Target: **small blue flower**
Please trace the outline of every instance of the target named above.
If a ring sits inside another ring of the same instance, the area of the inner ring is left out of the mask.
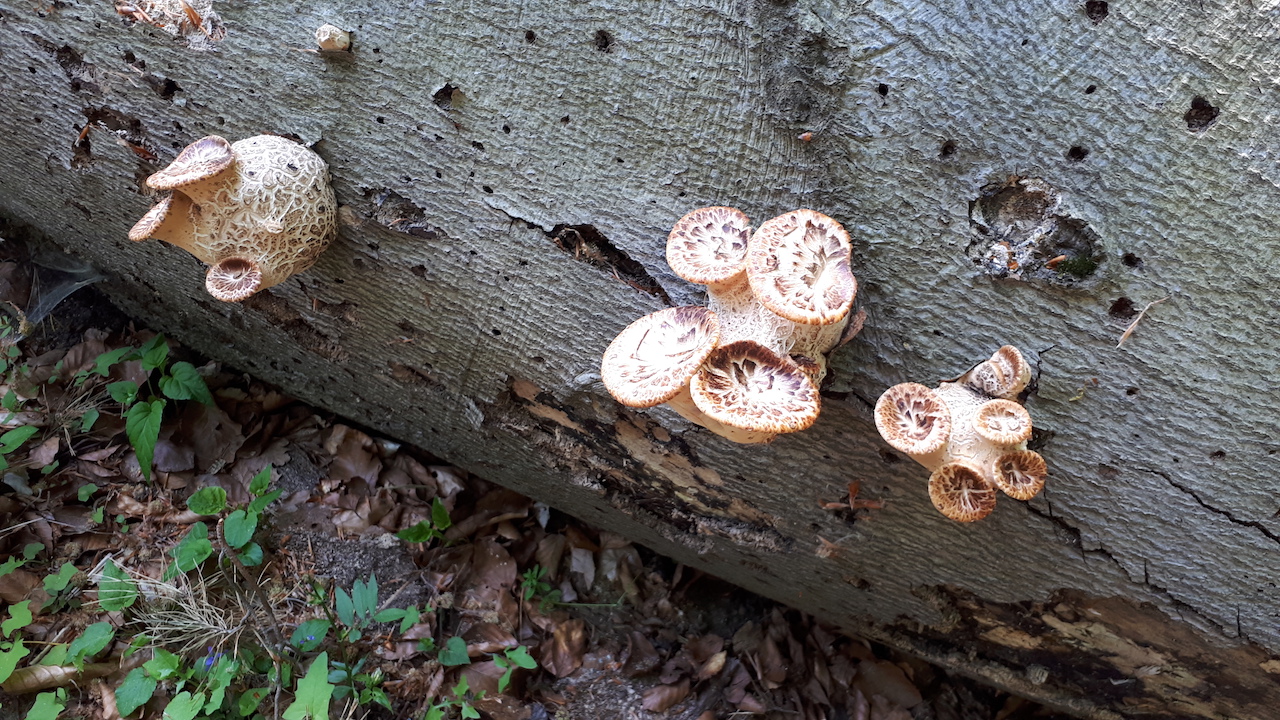
[[[208,647],[208,653],[204,661],[204,670],[209,671],[217,662],[220,659],[224,656],[224,653],[219,652],[215,653],[214,648],[211,646]]]

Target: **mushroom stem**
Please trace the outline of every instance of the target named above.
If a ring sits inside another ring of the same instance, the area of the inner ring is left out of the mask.
[[[743,444],[762,444],[770,442],[777,436],[773,433],[750,431],[723,423],[708,416],[697,407],[693,400],[688,385],[675,396],[668,400],[666,404],[685,419],[732,441]]]

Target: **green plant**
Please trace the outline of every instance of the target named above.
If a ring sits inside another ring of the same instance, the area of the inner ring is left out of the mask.
[[[447,509],[438,497],[433,499],[431,509],[431,518],[420,522],[396,533],[397,537],[407,542],[416,543],[423,543],[437,540],[448,543],[443,533],[453,526]]]
[[[538,597],[539,611],[545,611],[548,606],[560,603],[562,596],[561,591],[553,588],[545,579],[548,573],[548,569],[539,565],[535,565],[524,572],[521,576],[520,588],[523,601],[527,602]]]

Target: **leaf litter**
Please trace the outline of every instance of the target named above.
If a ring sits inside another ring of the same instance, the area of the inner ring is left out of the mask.
[[[31,376],[0,391],[35,400],[0,423],[6,429],[32,425],[38,432],[12,453],[0,504],[0,597],[11,609],[24,602],[34,616],[21,630],[25,654],[0,688],[0,719],[38,704],[65,702],[65,716],[116,720],[126,708],[157,719],[167,697],[192,707],[205,696],[178,689],[159,661],[212,666],[253,646],[294,668],[299,693],[325,679],[306,668],[340,651],[330,631],[341,627],[365,674],[375,673],[388,705],[307,695],[339,717],[430,718],[434,708],[496,720],[560,718],[741,718],[892,720],[934,718],[1019,720],[1056,717],[1031,702],[957,678],[882,646],[842,634],[804,615],[681,565],[433,457],[302,404],[267,385],[172,347],[172,355],[189,361],[211,393],[212,404],[189,400],[165,410],[147,477],[125,433],[122,408],[106,391],[110,383],[147,383],[139,362],[122,363],[76,387],[73,379],[114,349],[143,346],[156,335],[118,320],[81,330],[78,343],[61,349],[37,328],[12,361],[30,366]],[[263,559],[247,568],[225,539],[224,523],[190,510],[186,501],[202,488],[221,488],[227,507],[246,507],[267,490],[252,486],[266,468],[277,495],[255,527]],[[249,673],[235,681],[240,704],[260,702],[259,715],[306,716],[308,706],[295,704],[262,673]],[[207,527],[211,555],[191,572],[165,578],[165,569],[196,526]],[[69,664],[62,650],[92,627],[114,632],[83,664]],[[22,272],[0,263],[0,300],[22,308]],[[337,597],[337,613],[351,612],[351,623],[337,623],[317,597]],[[50,587],[47,577],[70,565],[66,588]],[[299,653],[285,641],[301,632],[300,645],[322,655]],[[342,603],[366,602],[362,616]]]

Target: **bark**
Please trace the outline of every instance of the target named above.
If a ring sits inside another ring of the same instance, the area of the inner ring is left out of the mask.
[[[1077,2],[739,1],[329,4],[255,1],[216,4],[225,38],[214,42],[188,26],[184,38],[117,15],[108,2],[0,3],[0,210],[111,275],[105,289],[124,309],[194,348],[328,408],[749,588],[948,666],[1092,717],[1266,718],[1280,705],[1279,530],[1274,472],[1278,415],[1272,381],[1280,364],[1273,208],[1280,206],[1277,11],[1272,0]],[[697,288],[672,277],[662,258],[666,232],[685,211],[711,203],[741,207],[756,223],[794,207],[813,207],[842,221],[853,236],[866,330],[836,353],[817,426],[764,447],[735,446],[663,412],[620,409],[598,383],[598,356],[629,321],[666,305],[699,302]],[[240,305],[220,305],[203,292],[203,266],[178,248],[124,237],[151,202],[140,182],[195,138],[214,133],[234,140],[267,131],[303,139],[329,161],[342,210],[342,235],[313,269]],[[892,452],[876,435],[869,407],[888,385],[953,377],[1009,342],[1038,361],[1038,390],[1028,402],[1052,476],[1046,493],[1027,504],[1004,500],[978,525],[952,524],[930,507],[923,469]],[[855,479],[886,508],[856,515],[821,509]],[[351,55],[309,53],[313,31],[326,21],[354,32]],[[1164,296],[1122,346],[1116,344],[1137,309]],[[1061,253],[1082,278],[1043,266]]]

